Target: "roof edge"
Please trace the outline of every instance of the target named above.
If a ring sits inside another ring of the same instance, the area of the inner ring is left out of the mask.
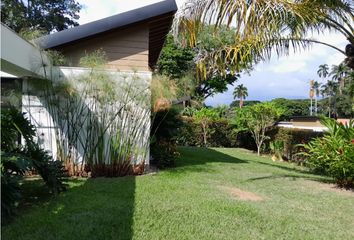
[[[44,49],[53,48],[86,38],[90,37],[124,27],[133,24],[141,22],[164,14],[169,13],[174,14],[177,10],[177,6],[174,0],[166,0],[159,2],[118,14],[98,20],[71,28],[58,32],[53,33],[42,37],[35,40],[35,41],[40,47]]]

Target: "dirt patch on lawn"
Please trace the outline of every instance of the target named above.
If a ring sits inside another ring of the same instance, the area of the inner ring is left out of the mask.
[[[305,181],[306,186],[308,186],[314,189],[316,189],[320,191],[327,191],[336,193],[340,195],[346,196],[350,196],[354,197],[354,191],[352,190],[348,190],[341,188],[340,189],[337,185],[330,183],[323,183],[312,181]]]
[[[249,201],[261,201],[265,199],[254,193],[246,191],[244,191],[238,188],[232,187],[222,186],[218,186],[219,189],[230,194],[231,196],[240,200]]]

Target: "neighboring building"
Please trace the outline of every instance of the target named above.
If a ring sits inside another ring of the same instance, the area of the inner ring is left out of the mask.
[[[311,130],[315,132],[323,132],[327,130],[329,130],[320,122],[320,118],[315,116],[294,116],[290,118],[290,121],[282,121],[275,124],[279,127],[289,128],[298,129]],[[347,124],[349,123],[349,119],[337,119],[337,121],[343,124]]]
[[[305,117],[301,116],[293,116],[295,117],[291,117],[289,122],[282,121],[277,123],[277,126],[287,128],[303,129],[310,130],[317,132],[322,132],[326,130],[327,128],[321,124],[320,119],[317,117],[309,116]]]
[[[160,2],[109,17],[48,35],[35,40],[35,44],[43,49],[50,49],[58,51],[64,55],[67,60],[68,64],[58,68],[50,67],[49,60],[46,55],[31,43],[23,39],[1,23],[1,54],[2,76],[1,81],[12,87],[11,82],[17,80],[22,84],[22,108],[28,115],[32,123],[36,126],[38,134],[38,140],[46,150],[51,151],[54,157],[58,154],[54,132],[58,126],[45,108],[39,97],[32,90],[30,86],[36,78],[49,78],[54,81],[71,77],[89,71],[79,66],[79,60],[86,55],[100,49],[105,51],[108,63],[104,70],[121,79],[124,75],[124,78],[136,85],[134,76],[139,76],[148,89],[153,71],[166,37],[170,29],[177,7],[174,0],[166,0]],[[148,147],[149,139],[150,117],[141,128],[141,144]],[[145,161],[148,165],[148,156]],[[145,110],[150,111],[150,108]]]

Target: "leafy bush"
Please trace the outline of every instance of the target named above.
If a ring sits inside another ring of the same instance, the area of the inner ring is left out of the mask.
[[[232,126],[227,120],[223,119],[217,119],[209,122],[208,125],[209,128],[207,133],[207,137],[208,141],[207,143],[209,147],[235,147],[237,144],[237,135]],[[192,117],[183,117],[183,125],[179,128],[177,140],[177,144],[185,146],[204,146],[204,142],[203,131],[201,125]]]
[[[354,187],[354,121],[352,120],[348,125],[344,125],[332,119],[325,118],[321,121],[328,129],[324,136],[314,139],[310,143],[303,145],[306,151],[302,153],[307,157],[307,165],[315,172],[326,174],[334,178],[339,186],[346,187]]]
[[[40,148],[34,140],[35,132],[35,128],[18,109],[12,107],[8,109],[1,109],[1,183],[2,191],[1,200],[2,214],[6,219],[13,214],[18,203],[21,197],[19,182],[28,170],[34,170],[38,172],[52,192],[55,194],[65,190],[66,171],[65,173],[62,163],[58,161],[53,161],[46,151]],[[21,136],[25,141],[25,145],[21,145],[18,141]]]
[[[179,155],[175,142],[174,142],[170,140],[159,140],[153,144],[151,148],[151,154],[153,157],[152,161],[151,159],[151,164],[159,168],[166,168],[175,166],[175,158]]]
[[[195,123],[199,124],[201,128],[202,132],[203,142],[204,147],[207,147],[208,145],[208,134],[209,136],[212,132],[212,130],[210,127],[211,122],[219,119],[219,113],[213,109],[206,108],[202,108],[195,113],[193,118],[194,118]]]
[[[175,159],[178,154],[176,146],[176,138],[178,133],[178,129],[182,126],[183,123],[179,115],[178,109],[172,107],[171,108],[156,112],[153,117],[151,132],[151,142],[150,147],[152,158],[151,164],[156,166],[160,168],[172,167],[175,163]]]
[[[65,191],[66,187],[65,181],[67,180],[67,173],[61,161],[56,160],[56,161],[52,159],[48,152],[40,148],[36,143],[31,146],[26,148],[26,150],[22,153],[27,156],[32,168],[40,175],[52,193],[57,194],[63,191]]]
[[[1,151],[1,210],[2,222],[5,223],[8,221],[8,217],[14,214],[19,201],[21,198],[21,192],[20,188],[19,183],[22,179],[25,172],[30,169],[29,163],[20,155],[16,155],[15,153],[7,154]]]
[[[282,153],[283,155],[284,147],[284,142],[279,140],[274,140],[276,141],[271,141],[269,145],[272,153],[273,155],[273,159],[276,160],[283,160]]]

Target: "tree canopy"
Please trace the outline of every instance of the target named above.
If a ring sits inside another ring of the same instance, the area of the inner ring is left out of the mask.
[[[49,34],[52,31],[60,31],[76,25],[77,27],[79,16],[78,14],[81,8],[80,4],[74,0],[25,0],[27,1],[19,0],[3,0],[1,3],[1,21],[16,32],[27,29],[39,29]]]
[[[251,132],[252,136],[255,141],[257,148],[258,155],[260,155],[261,149],[264,142],[268,138],[266,135],[266,130],[270,127],[274,125],[275,123],[284,112],[284,109],[270,102],[266,102],[258,104],[252,106],[241,108],[236,111],[235,124],[240,129],[246,130]]]
[[[187,74],[193,68],[194,64],[193,59],[195,54],[191,48],[187,47],[184,48],[175,43],[172,35],[168,35],[164,46],[162,49],[157,65],[157,71],[161,74],[165,75],[171,78],[176,79],[180,78]]]
[[[215,67],[214,59],[210,53],[217,49],[222,48],[225,43],[232,44],[235,40],[233,37],[233,29],[222,28],[216,35],[213,31],[213,26],[205,27],[201,33],[197,45],[193,48],[174,42],[172,35],[168,37],[160,56],[157,66],[157,72],[179,81],[184,75],[194,79],[195,84],[194,91],[195,98],[204,99],[217,93],[221,93],[226,91],[228,86],[236,82],[239,77],[238,73],[225,72]],[[199,66],[195,63],[198,63],[200,59],[205,59],[203,60],[208,66],[208,71],[202,72],[194,70]],[[234,63],[228,62],[229,66]]]

